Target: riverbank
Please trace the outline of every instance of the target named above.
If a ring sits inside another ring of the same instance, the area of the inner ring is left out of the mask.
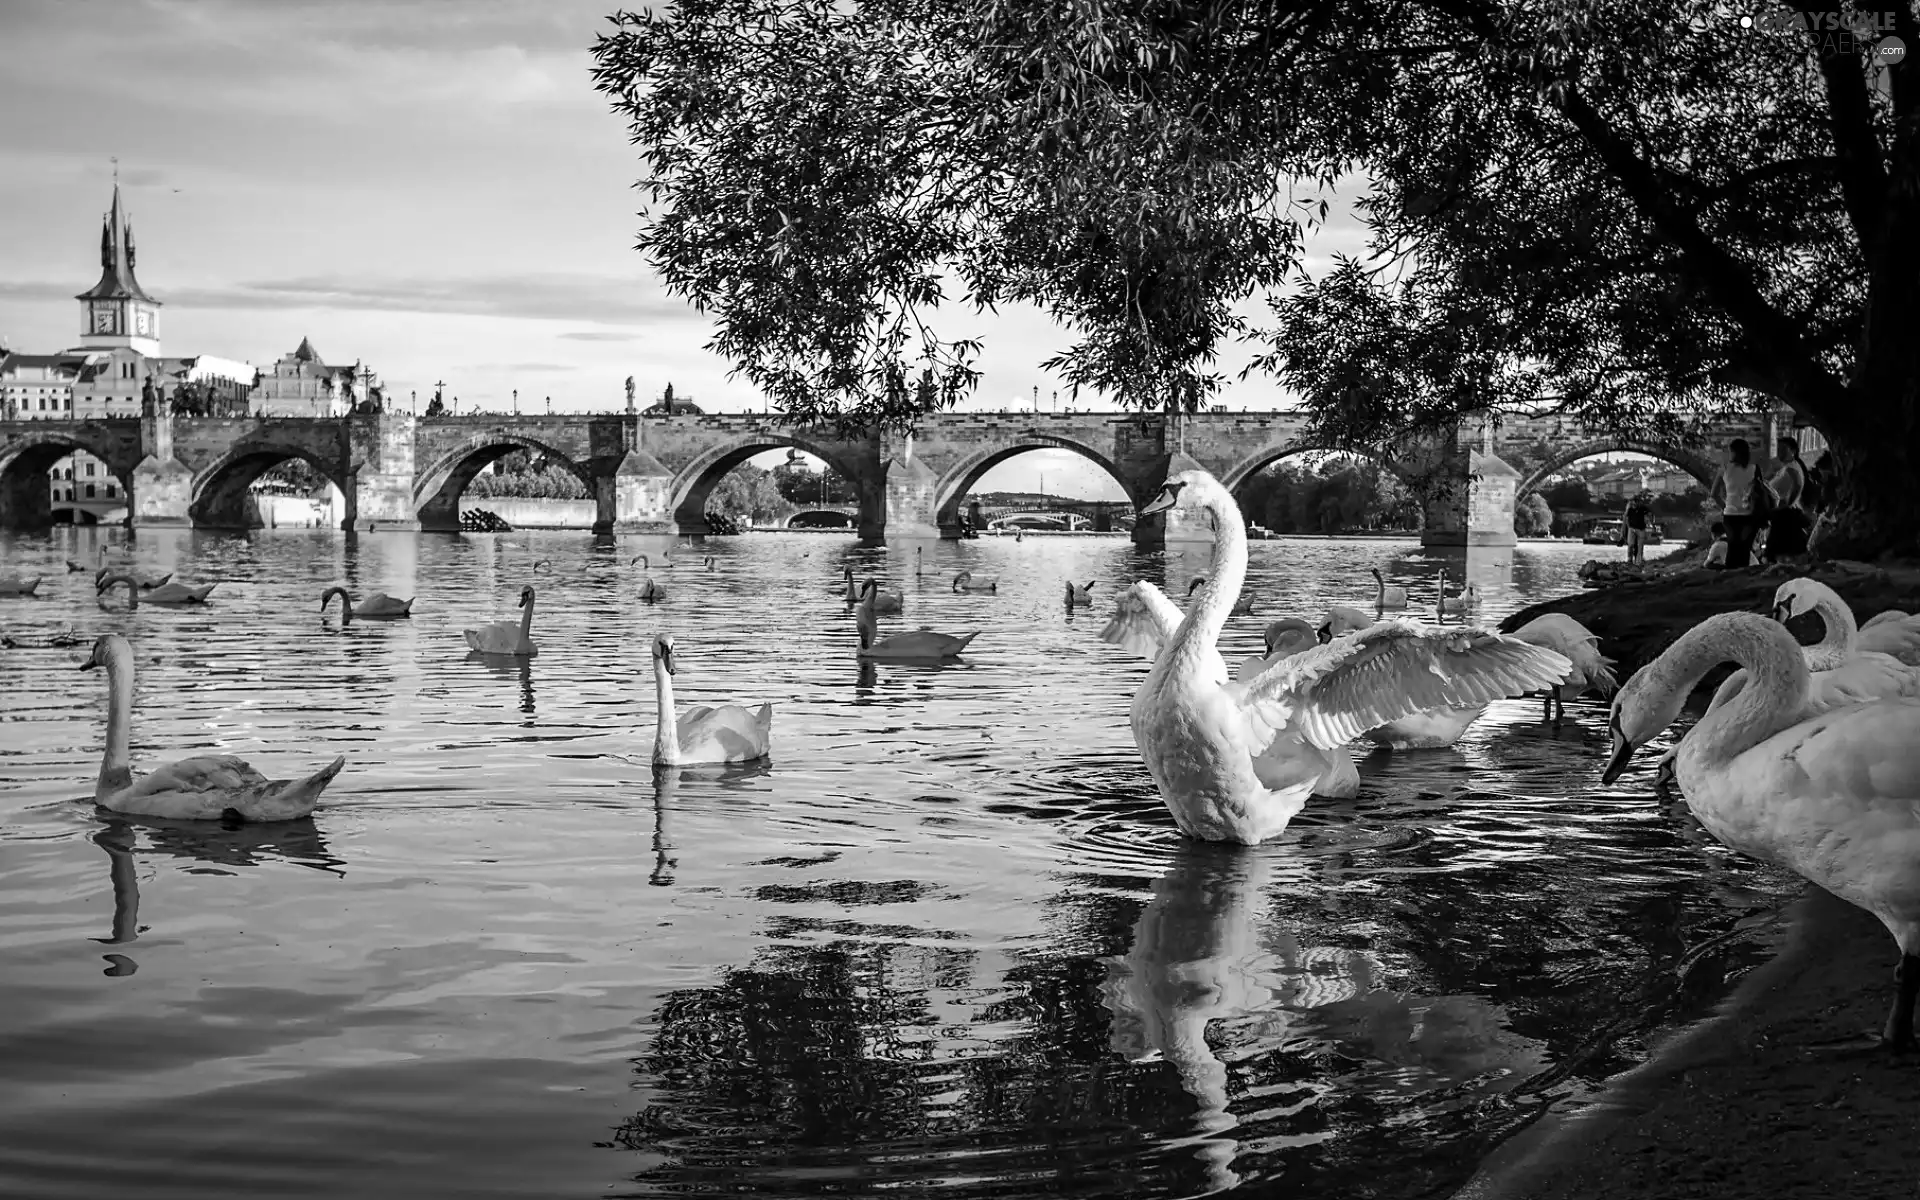
[[[1616,661],[1615,673],[1623,681],[1691,627],[1715,613],[1740,610],[1767,613],[1780,583],[1806,574],[1834,588],[1861,621],[1888,608],[1920,612],[1920,564],[1902,563],[1882,566],[1834,561],[1807,568],[1781,565],[1729,571],[1676,568],[1645,582],[1621,583],[1585,591],[1527,607],[1501,621],[1500,630],[1509,632],[1547,612],[1566,613],[1600,636],[1602,652]],[[1819,619],[1809,614],[1789,626],[1803,642],[1811,644],[1821,637]],[[1718,685],[1719,673],[1708,676],[1709,685]]]
[[[1664,1043],[1647,1064],[1612,1081],[1598,1101],[1581,1113],[1549,1117],[1497,1149],[1453,1200],[1669,1200],[1686,1197],[1822,1200],[1836,1194],[1866,1197],[1912,1196],[1920,1173],[1920,1066],[1881,1054],[1847,1055],[1817,1048],[1818,1042],[1876,1030],[1892,997],[1896,945],[1876,919],[1814,887],[1790,907],[1792,930],[1779,955],[1749,976],[1712,1019]]]

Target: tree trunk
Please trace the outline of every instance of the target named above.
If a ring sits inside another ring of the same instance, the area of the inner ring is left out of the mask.
[[[1890,411],[1885,437],[1860,444],[1833,441],[1830,464],[1836,493],[1823,509],[1809,549],[1820,559],[1838,558],[1872,561],[1885,554],[1920,558],[1920,449],[1910,437],[1900,437],[1899,423]]]

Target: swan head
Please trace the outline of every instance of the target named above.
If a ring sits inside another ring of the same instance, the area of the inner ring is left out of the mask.
[[[89,658],[78,666],[78,670],[87,670],[107,666],[117,657],[130,656],[130,648],[122,636],[110,633],[102,635],[96,639]]]
[[[533,587],[529,585],[522,588],[519,599],[517,603],[517,607],[526,607],[533,604],[535,596],[535,591]]]
[[[1812,611],[1818,598],[1814,590],[1822,586],[1810,579],[1801,578],[1787,581],[1776,590],[1771,611],[1772,617],[1783,624],[1802,614]]]
[[[535,562],[532,566],[532,571],[539,572],[545,570],[551,573],[552,567],[551,560],[547,559],[542,559]]]
[[[1686,688],[1670,686],[1648,668],[1637,672],[1615,695],[1609,718],[1610,754],[1600,779],[1603,784],[1611,784],[1618,778],[1637,749],[1650,741],[1678,718],[1686,700]]]
[[[1370,572],[1377,582],[1384,585],[1384,580],[1381,571],[1376,567],[1370,568]]]
[[[1330,608],[1320,629],[1324,634],[1321,640],[1325,641],[1370,627],[1374,622],[1374,618],[1361,610],[1342,605]]]
[[[1262,634],[1268,656],[1283,651],[1290,656],[1311,648],[1321,641],[1319,633],[1309,622],[1298,618],[1284,618],[1269,623]]]
[[[645,568],[650,569],[650,561],[648,555],[643,553],[633,556],[630,560],[629,565],[640,564]]]
[[[957,574],[954,578],[951,590],[958,591],[972,580],[972,573],[964,571]]]
[[[655,637],[653,643],[653,658],[669,675],[676,674],[673,654],[674,650],[674,641],[671,635],[662,634]]]
[[[1187,592],[1189,596],[1207,581],[1205,576],[1194,576],[1190,582]]]
[[[1189,470],[1179,472],[1167,478],[1155,496],[1139,510],[1140,515],[1145,516],[1175,508],[1181,501],[1188,488],[1202,478],[1211,479],[1205,472]]]

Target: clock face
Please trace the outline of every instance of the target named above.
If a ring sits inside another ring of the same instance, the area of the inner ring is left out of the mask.
[[[94,309],[92,329],[96,333],[107,333],[112,332],[113,324],[113,313],[110,308],[103,307]]]

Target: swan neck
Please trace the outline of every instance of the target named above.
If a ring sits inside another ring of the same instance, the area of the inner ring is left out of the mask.
[[[322,609],[323,613],[331,601],[333,596],[338,595],[341,599],[343,625],[350,623],[352,616],[352,599],[350,593],[345,588],[336,586],[328,589],[323,595]]]
[[[1201,506],[1211,515],[1215,529],[1216,566],[1197,592],[1195,600],[1175,636],[1175,643],[1182,647],[1198,644],[1210,647],[1215,644],[1242,590],[1248,562],[1248,554],[1244,528],[1235,506],[1223,487],[1215,483],[1204,487],[1200,494]]]
[[[662,659],[656,656],[654,660],[654,669],[656,688],[657,727],[653,761],[673,766],[679,762],[679,748],[677,738],[677,724],[671,678]]]
[[[523,608],[523,613],[521,621],[521,637],[523,644],[530,642],[530,631],[534,613],[534,599],[530,596]]]
[[[1824,630],[1821,642],[1807,652],[1812,664],[1817,663],[1816,669],[1831,669],[1850,659],[1857,652],[1858,636],[1857,624],[1850,610],[1834,595],[1830,593],[1818,597],[1812,609],[1822,618]]]
[[[122,645],[114,647],[105,664],[108,682],[109,696],[105,750],[97,782],[96,797],[105,797],[123,789],[131,783],[129,740],[133,694],[133,666],[130,648]]]
[[[1662,657],[1671,661],[1656,681],[1672,691],[1688,695],[1709,670],[1730,660],[1748,670],[1748,682],[1735,697],[1704,715],[1682,743],[1681,751],[1709,764],[1722,763],[1793,724],[1802,714],[1811,678],[1799,646],[1783,625],[1755,614],[1731,613],[1712,618],[1683,635]]]

